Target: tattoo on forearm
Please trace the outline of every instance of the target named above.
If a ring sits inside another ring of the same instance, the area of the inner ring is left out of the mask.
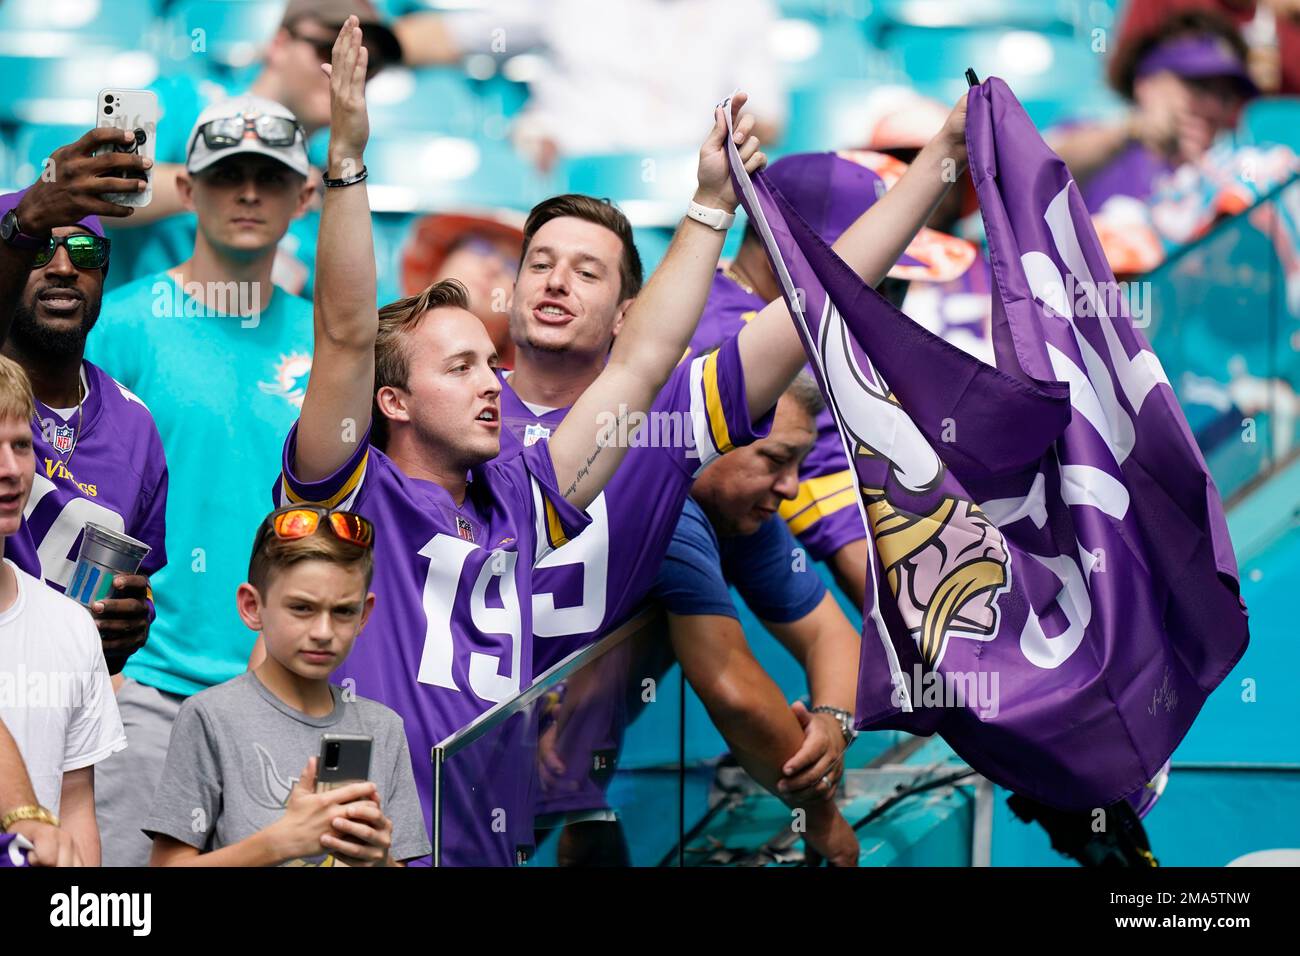
[[[573,482],[564,494],[566,498],[574,494],[582,480],[589,474],[591,466],[602,450],[602,446],[597,445],[582,467],[581,466],[577,472]]]
[[[588,476],[592,465],[607,443],[598,437],[595,447],[583,466],[579,468],[572,483],[564,493],[566,499],[575,493],[583,479]],[[620,405],[619,412],[612,427],[601,434],[625,435],[626,424],[629,418],[629,411],[625,405]]]

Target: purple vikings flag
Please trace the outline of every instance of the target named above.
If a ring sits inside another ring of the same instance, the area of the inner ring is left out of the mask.
[[[767,251],[857,476],[871,560],[860,657],[857,727],[941,734],[959,755],[996,783],[1061,809],[1076,811],[1112,804],[1145,787],[1181,741],[1206,698],[1246,650],[1247,626],[1221,503],[1157,359],[1108,290],[1115,286],[1077,188],[1003,82],[992,78],[968,95],[967,143],[988,237],[994,280],[995,369],[928,332],[866,286],[802,220],[761,174],[749,179],[731,149],[733,178]]]

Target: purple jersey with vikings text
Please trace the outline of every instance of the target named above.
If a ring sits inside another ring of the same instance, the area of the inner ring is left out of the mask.
[[[750,420],[738,343],[733,335],[716,351],[679,364],[656,399],[640,430],[612,438],[629,446],[626,457],[602,493],[587,509],[593,523],[574,539],[542,560],[534,573],[533,616],[537,674],[604,634],[631,615],[652,588],[695,476],[722,453],[765,436],[770,426],[770,414],[756,423]],[[589,753],[617,750],[626,721],[623,683],[588,689],[581,703],[583,721],[565,723],[572,731],[557,743],[562,753],[582,755],[564,763],[584,779],[555,781],[554,788],[543,787],[537,812],[550,813],[593,807],[593,782],[586,780]],[[537,413],[519,398],[504,377],[501,397],[503,457],[550,434],[567,412],[566,408]]]
[[[305,501],[360,513],[375,523],[374,611],[347,659],[330,678],[397,711],[405,723],[426,823],[433,833],[431,748],[493,706],[529,686],[533,678],[533,568],[538,561],[588,524],[588,518],[559,495],[546,442],[474,468],[461,507],[441,485],[408,476],[366,438],[340,470],[318,482],[301,482],[294,474],[296,424],[284,446],[283,475],[276,489],[277,506]],[[443,865],[512,865],[519,849],[532,845],[531,791],[536,727],[527,717],[516,717],[491,737],[480,740],[446,760],[441,832]]]
[[[679,364],[658,396],[639,433],[629,424],[626,436],[612,435],[613,440],[628,445],[627,455],[601,495],[587,509],[592,524],[568,544],[545,557],[534,572],[533,621],[537,643],[535,655],[538,674],[629,617],[653,585],[683,505],[696,475],[721,454],[764,436],[770,426],[770,417],[756,424],[750,421],[738,346],[734,336],[713,353]],[[569,410],[560,408],[539,414],[519,399],[504,376],[501,398],[503,458],[551,433]]]
[[[5,554],[19,567],[63,592],[70,580],[78,557],[83,527],[89,522],[122,532],[150,546],[139,573],[150,576],[166,564],[165,527],[167,468],[160,436],[150,412],[137,397],[94,364],[83,361],[85,395],[80,412],[73,408],[66,417],[36,400],[37,420],[33,427],[35,475],[20,531],[5,541]]]
[[[800,484],[797,498],[783,503],[780,513],[814,559],[826,560],[842,547],[867,536],[857,504],[854,481],[838,430],[828,408],[817,416],[817,439],[800,468]],[[744,288],[720,269],[716,274],[704,312],[689,349],[696,353],[715,346],[725,338],[733,337],[767,305],[762,297]]]

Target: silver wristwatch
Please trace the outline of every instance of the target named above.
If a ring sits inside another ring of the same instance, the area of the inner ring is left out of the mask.
[[[847,711],[826,705],[811,707],[810,713],[825,713],[834,717],[840,725],[846,748],[851,745],[856,738],[858,732],[853,727],[853,715]]]

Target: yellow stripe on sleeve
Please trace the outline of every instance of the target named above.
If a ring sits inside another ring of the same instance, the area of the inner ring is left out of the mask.
[[[550,545],[557,549],[569,542],[561,524],[558,512],[550,500],[543,495],[547,532]]]
[[[847,469],[840,472],[808,479],[801,483],[796,498],[783,503],[779,512],[793,534],[800,534],[822,518],[856,504],[858,495],[855,474]]]
[[[734,446],[730,436],[717,380],[717,368],[718,352],[715,351],[706,357],[703,369],[703,386],[707,412],[714,443],[720,454],[728,453]]]
[[[349,496],[357,486],[365,472],[369,453],[367,448],[357,466],[337,493],[326,500],[317,502],[310,502],[327,508],[332,509]],[[299,504],[308,502],[291,488],[286,476],[282,476],[282,486],[285,496],[291,504]]]

